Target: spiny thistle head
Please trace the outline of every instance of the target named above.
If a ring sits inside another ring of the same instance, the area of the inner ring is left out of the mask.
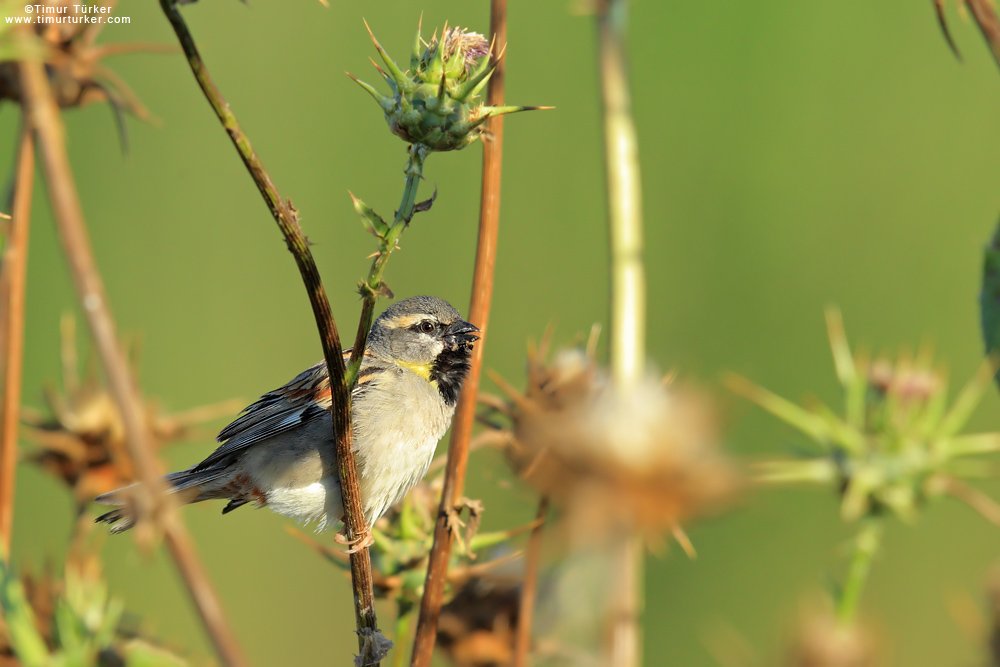
[[[62,321],[61,332],[62,392],[50,385],[44,396],[50,413],[46,415],[26,407],[23,411],[28,440],[36,446],[24,457],[61,480],[72,490],[78,506],[81,510],[89,504],[95,496],[134,482],[135,478],[131,460],[127,450],[122,417],[113,398],[92,368],[81,377],[78,367],[78,355],[75,338],[75,320],[67,314]],[[146,416],[156,448],[198,436],[197,424],[232,413],[240,407],[242,401],[229,401],[213,406],[207,406],[172,415],[164,414],[154,401],[145,401]]]
[[[551,361],[547,359],[548,340],[529,353],[527,389],[521,393],[498,377],[493,377],[510,401],[499,408],[512,419],[507,454],[516,472],[566,513],[573,537],[588,540],[620,537],[622,532],[639,531],[655,542],[671,532],[691,554],[690,547],[679,523],[720,507],[738,487],[737,473],[719,447],[718,421],[712,402],[702,393],[649,375],[631,391],[618,389],[607,371],[592,358],[597,339],[593,335],[586,351],[575,349],[560,350]]]
[[[849,521],[890,511],[905,520],[912,520],[931,497],[947,494],[964,501],[994,523],[1000,523],[1000,507],[979,491],[963,483],[961,477],[981,477],[993,470],[986,462],[973,460],[968,457],[1000,450],[1000,433],[960,434],[997,370],[993,359],[986,360],[977,375],[948,407],[948,388],[944,373],[934,367],[929,349],[915,355],[901,353],[894,362],[883,358],[873,361],[865,354],[853,355],[846,340],[839,311],[828,310],[827,323],[837,376],[845,392],[843,416],[821,404],[806,410],[739,377],[730,378],[729,387],[805,433],[819,445],[815,457],[761,463],[761,482],[812,482],[835,487],[842,495],[841,518]]]
[[[428,42],[423,40],[418,26],[408,69],[404,72],[389,56],[369,30],[372,40],[386,67],[375,66],[391,89],[391,95],[383,95],[372,86],[348,74],[378,102],[393,133],[410,143],[421,144],[434,151],[448,151],[464,148],[477,140],[484,128],[484,123],[491,117],[520,111],[546,108],[513,106],[491,107],[483,105],[478,98],[495,70],[495,64],[491,65],[492,47],[482,35],[459,28],[450,28],[446,25],[439,39],[436,34]]]

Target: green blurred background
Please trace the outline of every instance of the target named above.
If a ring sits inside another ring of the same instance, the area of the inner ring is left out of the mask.
[[[958,383],[970,376],[982,358],[976,301],[983,248],[1000,210],[1000,77],[973,24],[947,7],[965,64],[948,53],[929,2],[775,0],[767,3],[635,2],[629,44],[645,193],[651,359],[715,388],[723,371],[736,371],[785,396],[839,400],[821,312],[831,302],[842,307],[850,337],[879,349],[932,340]],[[109,61],[163,123],[129,123],[133,149],[123,159],[109,109],[98,105],[66,114],[71,156],[96,252],[121,330],[142,336],[142,388],[172,411],[235,397],[251,400],[322,357],[307,300],[273,221],[179,55],[136,55]],[[183,9],[210,69],[282,192],[298,206],[342,329],[351,331],[359,306],[354,289],[373,245],[351,208],[348,188],[382,213],[391,213],[401,193],[404,143],[389,135],[376,105],[342,71],[376,82],[363,15],[391,54],[406,59],[420,11],[426,28],[448,22],[488,31],[488,2],[422,2],[279,2],[211,0]],[[558,108],[507,119],[498,275],[485,364],[518,384],[524,377],[525,344],[554,320],[561,342],[607,319],[606,236],[593,21],[560,1],[510,2],[507,101]],[[810,489],[762,490],[725,516],[689,528],[700,557],[689,562],[678,549],[648,560],[645,647],[647,665],[717,665],[706,647],[721,633],[739,633],[765,662],[777,660],[804,597],[843,572],[848,531],[838,520],[836,498]],[[284,531],[288,521],[263,510],[219,516],[221,505],[207,504],[183,512],[253,664],[343,664],[355,649],[349,586],[345,578]],[[981,665],[985,647],[966,636],[948,611],[947,600],[968,595],[985,609],[984,580],[1000,556],[1000,532],[957,502],[941,502],[914,527],[892,524],[862,603],[863,616],[877,627],[893,665]],[[476,230],[481,148],[430,158],[423,194],[440,189],[433,211],[416,218],[386,276],[398,296],[432,293],[467,308]],[[59,318],[75,301],[39,182],[30,248],[25,402],[39,407],[43,385],[58,378]],[[212,655],[172,566],[161,553],[145,560],[125,536],[107,541],[104,551],[111,586],[153,631],[204,656]],[[71,497],[57,482],[24,466],[18,476],[13,558],[36,566],[63,553],[71,524]],[[476,454],[467,492],[486,501],[485,528],[514,525],[533,515],[533,494],[514,482],[496,454]],[[730,449],[743,457],[786,450],[799,436],[722,390]],[[124,0],[117,11],[132,23],[107,28],[103,41],[176,41],[155,3]],[[14,106],[0,111],[0,181],[7,182],[19,122]],[[207,440],[170,447],[163,455],[173,469],[197,461],[214,446]],[[973,419],[974,430],[999,429],[1000,400],[992,392]]]

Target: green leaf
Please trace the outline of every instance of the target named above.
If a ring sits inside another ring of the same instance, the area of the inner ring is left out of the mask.
[[[385,241],[385,236],[389,229],[387,223],[368,206],[349,192],[353,203],[354,208],[361,218],[362,223],[366,230],[381,240]]]
[[[981,323],[986,352],[989,354],[1000,350],[1000,223],[997,228],[990,242],[985,249],[982,290],[980,295]]]
[[[36,629],[34,614],[26,598],[21,582],[8,566],[0,560],[0,605],[3,611],[3,618],[12,648],[24,667],[41,667],[49,663],[49,653],[44,641]]]

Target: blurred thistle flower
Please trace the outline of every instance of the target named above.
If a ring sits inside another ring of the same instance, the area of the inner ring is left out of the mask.
[[[996,373],[996,362],[989,358],[948,408],[948,390],[944,372],[933,368],[930,350],[923,350],[914,358],[902,352],[894,363],[884,358],[872,362],[864,353],[852,357],[839,311],[829,309],[826,318],[836,372],[845,394],[844,416],[820,404],[806,410],[735,375],[728,380],[729,387],[808,435],[819,447],[816,457],[760,463],[761,482],[810,482],[834,487],[842,494],[841,515],[845,521],[878,516],[888,509],[907,522],[913,519],[929,498],[945,494],[961,499],[993,523],[1000,525],[1000,507],[984,494],[962,482],[961,478],[993,475],[994,465],[967,458],[1000,450],[1000,433],[960,434]]]
[[[672,531],[690,555],[691,548],[679,526],[682,521],[715,508],[733,495],[739,483],[736,472],[719,448],[718,419],[706,395],[649,375],[634,388],[623,392],[593,359],[594,337],[586,352],[578,349],[560,350],[551,362],[547,361],[548,335],[538,350],[529,351],[527,388],[523,395],[498,377],[493,377],[510,400],[506,407],[499,406],[513,421],[507,452],[516,473],[568,513],[576,536],[619,537],[636,530],[649,538],[657,538],[665,531]]]
[[[128,139],[124,116],[126,112],[144,121],[153,121],[154,118],[127,84],[113,71],[102,64],[103,59],[112,55],[143,52],[176,52],[176,47],[144,43],[119,43],[96,45],[96,40],[106,23],[66,22],[57,23],[33,22],[34,39],[30,41],[21,40],[26,45],[17,50],[0,49],[0,100],[7,99],[20,103],[21,95],[17,64],[19,57],[39,57],[45,64],[53,97],[60,108],[82,107],[94,102],[108,101],[113,112],[123,149],[127,151]],[[77,11],[81,4],[72,0],[53,0],[44,5],[46,13],[37,16],[35,20],[47,18],[60,19],[84,18]],[[7,13],[24,15],[22,4]]]
[[[74,319],[68,315],[63,318],[61,327],[62,343],[61,353],[63,393],[52,387],[46,388],[45,399],[51,415],[44,417],[35,410],[23,408],[24,420],[28,428],[27,437],[37,448],[24,457],[66,483],[72,489],[79,511],[87,506],[95,496],[135,482],[130,458],[126,447],[124,426],[115,401],[91,368],[81,382],[79,378]],[[242,406],[240,401],[231,400],[219,404],[201,407],[172,415],[162,415],[155,402],[146,402],[146,417],[155,445],[159,448],[171,442],[202,436],[193,427],[197,424],[234,413]]]
[[[366,28],[388,71],[374,65],[391,89],[391,96],[382,95],[372,86],[348,74],[377,101],[392,132],[407,142],[422,145],[433,151],[449,151],[463,148],[474,142],[483,132],[483,125],[490,117],[522,111],[550,108],[513,106],[487,107],[477,100],[496,67],[489,64],[492,47],[482,35],[459,28],[444,26],[440,40],[435,32],[429,43],[422,39],[419,25],[412,52],[409,69],[404,72],[389,56],[373,35],[366,22]]]
[[[155,665],[164,667],[181,666],[187,663],[171,651],[140,635],[135,618],[125,619],[123,602],[111,597],[101,571],[100,560],[95,550],[77,544],[68,553],[61,579],[48,568],[42,576],[24,575],[18,578],[3,558],[0,562],[0,667],[23,665],[70,665],[104,667]]]

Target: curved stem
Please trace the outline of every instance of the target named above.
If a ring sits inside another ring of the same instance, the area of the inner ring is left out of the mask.
[[[4,558],[9,558],[13,516],[14,492],[23,361],[25,290],[30,216],[34,178],[35,158],[32,128],[25,117],[22,125],[15,179],[9,242],[4,252],[2,269],[5,274],[5,285],[7,289],[6,310],[3,320],[6,330],[2,337],[4,343],[3,356],[6,361],[3,380],[2,428],[0,432],[0,547]]]
[[[298,224],[297,213],[289,201],[281,196],[227,103],[213,82],[182,16],[172,0],[160,0],[161,8],[173,27],[193,73],[203,92],[229,136],[270,210],[298,267],[312,307],[329,374],[332,397],[331,411],[337,452],[338,470],[345,514],[345,531],[349,539],[364,535],[368,530],[362,508],[360,486],[352,444],[350,389],[338,333],[328,300],[306,238]],[[378,632],[370,557],[366,547],[350,555],[355,612],[361,663],[368,665],[379,665],[372,652],[376,644],[371,637]]]
[[[868,576],[873,558],[879,547],[883,530],[882,520],[877,518],[865,519],[861,529],[855,540],[854,552],[852,556],[844,586],[837,604],[837,621],[842,626],[850,626],[854,621],[859,600]]]

